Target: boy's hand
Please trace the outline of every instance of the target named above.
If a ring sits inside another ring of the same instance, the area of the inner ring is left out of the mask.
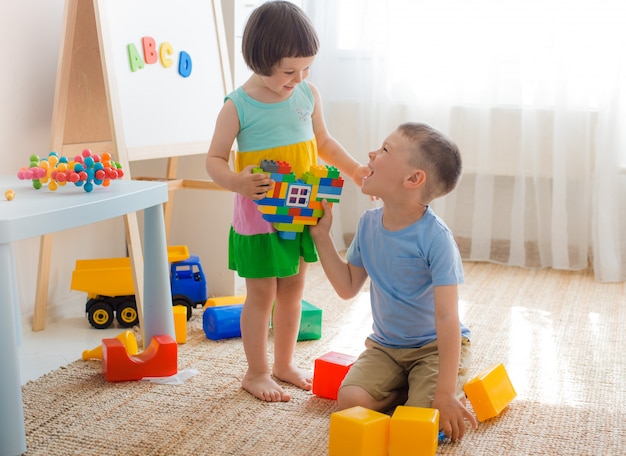
[[[462,402],[457,399],[454,395],[447,395],[443,397],[437,397],[433,400],[432,407],[438,409],[440,413],[440,427],[444,432],[446,436],[450,438],[452,442],[460,441],[465,434],[466,426],[465,420],[469,421],[473,428],[477,429],[477,423],[476,419],[469,411]]]
[[[329,235],[332,224],[332,204],[328,202],[324,199],[322,202],[322,206],[324,211],[324,215],[319,219],[317,225],[311,225],[309,228],[311,236],[314,238],[325,235],[323,234]]]
[[[268,191],[273,188],[274,182],[266,173],[253,173],[252,171],[255,166],[249,165],[236,175],[236,192],[247,198],[254,200],[259,200],[265,198]]]

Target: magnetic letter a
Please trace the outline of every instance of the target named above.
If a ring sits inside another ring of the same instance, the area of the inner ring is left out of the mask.
[[[131,43],[132,44],[128,44],[128,52],[130,67],[132,72],[136,71],[144,68],[144,63],[135,45]]]

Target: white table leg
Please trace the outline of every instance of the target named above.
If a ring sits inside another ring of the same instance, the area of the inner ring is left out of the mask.
[[[148,347],[153,336],[160,335],[169,335],[175,340],[170,280],[168,266],[167,248],[162,204],[144,209],[144,247],[143,251],[144,261],[144,292],[143,303],[144,321],[143,325],[144,347]]]
[[[16,456],[26,452],[26,444],[24,414],[21,389],[20,366],[19,368],[16,323],[22,324],[16,317],[15,313],[18,297],[16,285],[15,266],[13,260],[11,244],[0,244],[0,305],[4,314],[0,317],[0,446],[3,455]]]

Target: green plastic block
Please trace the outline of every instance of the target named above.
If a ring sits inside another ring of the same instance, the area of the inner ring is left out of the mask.
[[[316,340],[321,338],[322,315],[322,311],[323,310],[304,300],[302,302],[302,313],[300,327],[297,340],[299,341],[308,340]]]

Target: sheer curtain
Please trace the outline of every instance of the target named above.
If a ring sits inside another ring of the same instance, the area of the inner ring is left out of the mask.
[[[320,87],[328,128],[360,161],[367,161],[367,152],[376,148],[399,123],[408,120],[425,121],[449,134],[459,144],[464,160],[464,174],[456,191],[432,204],[456,234],[464,258],[529,267],[547,267],[575,270],[592,266],[598,281],[626,281],[626,35],[620,1],[601,0],[572,2],[553,0],[440,0],[435,2],[419,0],[304,0],[303,5],[318,29],[322,46],[311,73],[311,80]],[[343,231],[352,232],[361,212],[375,203],[349,188],[340,207]]]

